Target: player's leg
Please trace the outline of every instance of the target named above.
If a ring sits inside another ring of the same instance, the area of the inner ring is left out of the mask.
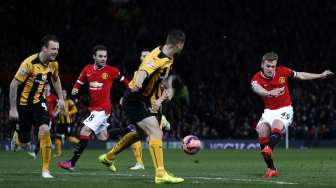
[[[149,149],[155,169],[155,183],[159,184],[164,183],[179,183],[184,181],[184,179],[182,178],[175,177],[167,173],[164,166],[164,160],[163,153],[162,140],[163,134],[162,130],[159,125],[159,123],[156,117],[154,116],[150,116],[137,123],[138,127],[142,129],[148,136],[149,140]]]
[[[102,129],[102,126],[108,117],[108,115],[106,115],[104,111],[92,111],[88,117],[84,120],[83,124],[84,124],[80,131],[79,142],[76,146],[75,146],[73,155],[71,159],[66,161],[62,161],[57,164],[61,168],[66,169],[71,171],[75,169],[74,168],[81,155],[87,146],[89,140],[92,133],[92,132],[99,133],[99,130]]]
[[[258,130],[259,142],[262,156],[267,166],[267,169],[263,177],[268,177],[268,175],[270,172],[270,170],[274,170],[276,169],[272,158],[272,150],[270,146],[270,141],[269,137],[271,130],[270,131],[270,126],[266,123],[259,123],[257,129]]]
[[[269,146],[271,147],[272,151],[276,145],[281,141],[282,132],[284,132],[285,126],[283,122],[281,120],[275,119],[272,124],[271,132],[269,140]]]
[[[62,146],[64,142],[65,133],[66,129],[65,124],[58,123],[60,124],[56,124],[56,131],[55,144],[55,148],[56,152],[55,157],[61,157],[62,151]]]
[[[45,178],[52,178],[49,171],[49,166],[51,158],[51,141],[50,132],[50,128],[48,124],[41,124],[39,128],[39,134],[40,150],[40,154],[42,161],[42,176]]]
[[[114,145],[114,146],[110,151],[106,153],[99,156],[99,161],[105,165],[106,166],[110,168],[110,170],[115,171],[115,168],[113,168],[113,164],[115,159],[118,154],[131,145],[136,142],[140,140],[141,136],[141,133],[132,131],[127,133]],[[143,116],[148,114],[149,110],[145,108],[144,104],[135,97],[137,96],[131,95],[127,95],[124,97],[123,104],[123,108],[127,117],[129,121],[133,122],[137,122],[141,120]]]
[[[99,161],[102,163],[112,171],[115,172],[116,170],[116,168],[114,166],[114,161],[117,155],[125,149],[127,148],[134,143],[140,140],[140,136],[136,133],[132,131],[123,136],[114,146],[110,151],[106,153],[99,156]]]
[[[90,128],[85,125],[81,128],[79,139],[79,143],[75,145],[73,153],[73,155],[70,160],[62,161],[58,162],[58,166],[61,168],[68,170],[73,171],[75,166],[81,155],[87,146],[89,140],[91,135],[92,131]]]
[[[144,165],[142,157],[142,148],[141,141],[138,141],[133,144],[132,145],[131,147],[133,151],[134,156],[136,160],[136,164],[134,166],[130,167],[130,170],[137,170],[144,169]]]
[[[75,136],[76,134],[76,128],[74,124],[67,124],[67,128],[66,137],[67,141],[74,145],[78,144],[81,141]]]
[[[34,112],[33,116],[38,126],[38,136],[40,148],[40,154],[42,162],[42,177],[47,178],[54,178],[50,174],[49,170],[49,166],[51,158],[51,136],[50,132],[51,126],[46,105],[47,104],[43,102],[40,104],[35,104],[34,107]]]

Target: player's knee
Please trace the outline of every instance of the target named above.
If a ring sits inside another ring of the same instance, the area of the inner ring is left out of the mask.
[[[284,131],[285,126],[283,122],[280,120],[277,119],[273,121],[272,126],[272,131],[273,133],[273,129],[282,131],[283,129]]]
[[[81,128],[80,135],[84,135],[89,136],[90,135],[92,131],[88,126],[85,125]]]
[[[31,138],[30,132],[20,132],[19,134],[18,132],[18,137],[20,145],[20,146],[24,148],[25,147],[27,146],[25,145],[29,145],[30,141],[30,136]]]
[[[258,125],[257,130],[259,137],[262,137],[269,136],[269,135],[271,131],[269,125],[265,123],[262,123]]]
[[[49,134],[50,132],[50,127],[46,124],[44,124],[40,126],[39,129],[39,134]]]

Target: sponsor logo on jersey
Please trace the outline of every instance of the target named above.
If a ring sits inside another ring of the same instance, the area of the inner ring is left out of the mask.
[[[45,74],[42,75],[42,80],[45,81],[47,80],[47,75]]]
[[[22,68],[20,72],[21,74],[21,75],[25,76],[27,73],[27,72],[26,68]]]
[[[94,90],[98,90],[102,88],[103,87],[103,83],[101,83],[96,81],[92,81],[94,82],[90,82],[89,85],[89,89]]]
[[[282,84],[286,83],[285,82],[285,77],[281,76],[279,79],[279,83]]]
[[[102,73],[101,77],[103,80],[107,80],[109,76],[109,74],[105,72],[103,73]]]

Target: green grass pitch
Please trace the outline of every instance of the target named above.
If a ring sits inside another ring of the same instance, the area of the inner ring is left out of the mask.
[[[56,167],[56,159],[52,158],[51,171],[55,178],[53,179],[42,179],[40,176],[40,159],[34,160],[22,151],[16,152],[0,151],[0,188],[20,188],[27,187],[38,188],[42,187],[53,188],[64,188],[69,187],[84,188],[88,188],[92,187],[97,188],[125,187],[129,188],[158,187],[211,188],[217,187],[232,188],[246,188],[253,187],[257,188],[272,187],[287,187],[291,188],[302,187],[306,188],[327,187],[336,187],[336,149],[325,149],[283,150],[279,149],[274,151],[274,158],[280,173],[280,177],[267,180],[260,178],[266,168],[258,150],[204,150],[197,154],[192,156],[184,154],[181,150],[169,150],[165,151],[165,163],[168,170],[176,175],[186,178],[184,183],[173,185],[155,185],[153,179],[153,165],[147,150],[143,151],[145,166],[146,169],[141,171],[132,171],[127,169],[134,164],[133,156],[131,151],[127,150],[118,157],[116,164],[118,171],[114,174],[106,170],[97,160],[98,156],[105,151],[99,150],[86,150],[77,164],[75,172],[71,172],[65,171]],[[67,150],[63,152],[62,159],[68,159],[73,151]]]

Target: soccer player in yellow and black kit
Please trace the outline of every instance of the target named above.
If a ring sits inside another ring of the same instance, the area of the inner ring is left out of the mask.
[[[58,108],[56,110],[57,115],[56,118],[56,133],[55,146],[56,152],[55,157],[60,157],[62,153],[62,145],[65,139],[68,141],[73,144],[77,144],[79,143],[79,139],[72,135],[75,131],[74,123],[75,117],[78,111],[78,110],[73,100],[70,99],[67,94],[66,90],[63,89],[63,96],[65,99],[65,106],[63,110]]]
[[[144,164],[142,156],[142,148],[141,141],[138,141],[131,145],[136,162],[136,163],[134,166],[130,167],[130,170],[140,170],[144,169]],[[165,115],[162,114],[162,107],[157,111],[152,112],[157,114],[156,116],[157,118],[160,123],[160,128],[164,130],[169,131],[170,129],[170,124],[167,120],[165,116]],[[143,61],[148,54],[150,54],[150,51],[146,49],[144,49],[141,53],[140,58],[140,62],[144,62]],[[151,101],[154,102],[159,99],[158,97],[157,95],[153,95],[151,98]],[[127,127],[131,129],[131,131],[135,131],[135,127],[132,125],[131,125]],[[163,89],[163,85],[161,85],[160,89]],[[158,93],[162,92],[160,91],[162,90],[158,90]],[[172,95],[171,96],[170,94],[169,99],[171,99]],[[163,98],[162,98],[159,100],[163,100]],[[170,78],[169,81],[171,80]]]
[[[141,137],[148,137],[149,141],[149,148],[155,169],[155,183],[159,184],[166,183],[179,183],[184,181],[184,178],[174,177],[165,170],[163,158],[162,138],[163,134],[162,130],[160,129],[158,120],[153,112],[154,111],[159,109],[161,105],[162,100],[151,101],[151,97],[156,94],[166,100],[172,87],[171,85],[161,93],[156,92],[160,90],[160,86],[168,76],[173,62],[174,55],[180,52],[183,48],[185,40],[185,34],[179,30],[172,30],[168,35],[165,44],[154,49],[144,60],[137,71],[136,71],[132,80],[129,84],[130,92],[124,97],[123,108],[127,117],[136,127],[136,132],[131,132],[122,137],[120,141],[107,153],[100,156],[99,160],[112,171],[116,171],[114,164],[114,160],[119,153],[126,148],[137,141],[139,141]]]
[[[59,71],[56,59],[59,49],[59,42],[56,36],[52,35],[45,35],[41,41],[41,48],[40,52],[27,57],[22,63],[10,85],[10,105],[9,118],[18,120],[19,125],[17,129],[19,139],[21,147],[25,148],[29,146],[30,142],[30,131],[33,124],[36,123],[39,127],[39,136],[40,150],[42,162],[42,178],[53,178],[49,170],[49,165],[51,157],[51,143],[49,121],[47,107],[43,93],[46,84],[50,82],[53,84],[59,99],[58,104],[64,109],[64,101],[62,93],[62,89],[60,79],[58,73]]]

